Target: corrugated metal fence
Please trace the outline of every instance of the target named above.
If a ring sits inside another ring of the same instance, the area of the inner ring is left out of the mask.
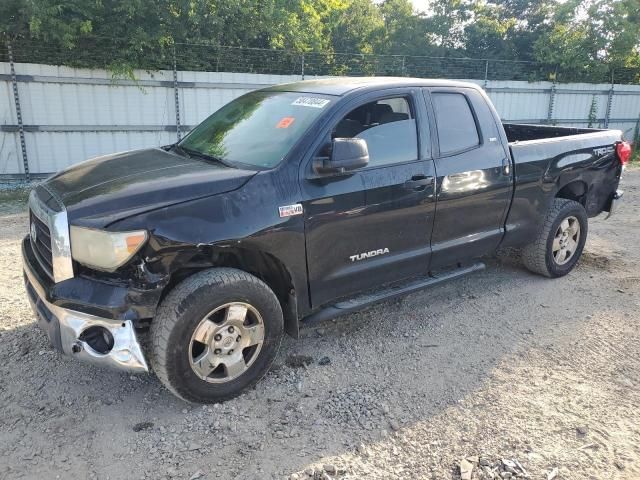
[[[0,176],[51,173],[88,158],[113,152],[173,143],[176,139],[230,100],[251,90],[274,84],[301,80],[304,75],[270,75],[266,74],[180,71],[135,72],[135,80],[114,79],[108,71],[83,69],[39,64],[19,63],[0,62]],[[640,85],[625,85],[481,80],[469,79],[485,88],[504,121],[617,128],[624,131],[626,138],[631,140],[640,115]]]

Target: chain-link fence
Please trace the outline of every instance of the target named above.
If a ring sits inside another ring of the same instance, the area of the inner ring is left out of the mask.
[[[635,84],[640,80],[640,69],[630,68],[612,68],[604,63],[569,69],[553,64],[508,60],[459,58],[454,55],[443,57],[346,53],[308,52],[304,53],[286,50],[222,46],[207,44],[177,43],[160,46],[141,43],[133,49],[126,39],[98,38],[86,39],[70,48],[33,40],[15,40],[11,45],[15,62],[47,64],[86,68],[106,68],[117,74],[125,75],[135,69],[152,70],[171,69],[195,71],[250,73],[310,76],[403,76],[431,78],[540,81]],[[0,48],[0,61],[8,61],[8,51],[6,42]]]
[[[480,84],[488,94],[504,120],[517,123],[531,123],[620,129],[629,140],[637,141],[640,135],[640,101],[639,72],[632,69],[612,71],[605,63],[568,72],[553,65],[519,61],[396,55],[374,55],[315,52],[302,53],[284,50],[230,47],[198,44],[173,44],[162,47],[141,44],[133,49],[123,41],[97,38],[71,49],[29,40],[0,45],[0,92],[5,92],[0,109],[0,176],[28,177],[32,174],[52,173],[84,159],[117,151],[173,143],[212,112],[241,94],[274,84],[326,76],[355,76],[372,75],[464,79]]]

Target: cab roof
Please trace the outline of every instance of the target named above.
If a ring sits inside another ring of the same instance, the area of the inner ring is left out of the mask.
[[[461,87],[480,88],[476,84],[469,82],[464,82],[439,79],[429,79],[398,77],[388,77],[380,76],[378,77],[346,77],[319,79],[308,80],[284,84],[277,85],[263,89],[265,91],[299,92],[342,96],[357,90],[372,90],[382,88],[407,87],[407,86],[424,87]]]

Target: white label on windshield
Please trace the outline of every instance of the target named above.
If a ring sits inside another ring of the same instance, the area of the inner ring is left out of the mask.
[[[318,108],[322,109],[331,101],[326,99],[314,97],[299,97],[290,105],[304,106],[314,108]]]

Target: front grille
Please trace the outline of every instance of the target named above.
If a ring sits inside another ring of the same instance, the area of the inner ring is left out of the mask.
[[[45,272],[53,279],[53,260],[51,242],[51,234],[48,225],[46,224],[32,212],[30,212],[30,220],[32,227],[32,232],[35,232],[35,240],[32,234],[31,243],[31,247],[36,258]]]
[[[32,191],[29,198],[30,226],[32,232],[31,239],[31,248],[33,255],[44,271],[55,283],[61,282],[74,277],[70,241],[70,236],[67,212],[63,205],[45,185],[41,184]]]

